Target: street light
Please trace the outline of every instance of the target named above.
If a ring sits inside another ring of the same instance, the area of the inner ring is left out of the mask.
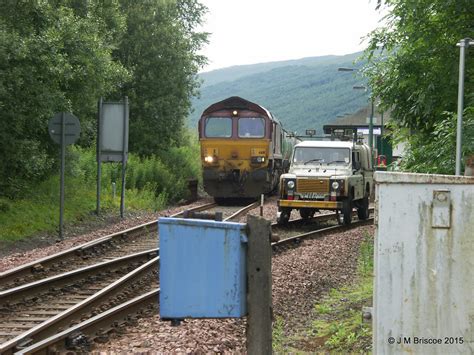
[[[369,146],[373,151],[373,128],[374,108],[374,99],[372,94],[370,94],[371,109],[369,123]],[[367,87],[365,86],[360,85],[357,85],[353,86],[353,89],[360,90],[368,91]]]
[[[455,175],[461,175],[461,161],[462,125],[463,109],[464,101],[463,103],[464,95],[464,83],[465,61],[465,55],[466,49],[470,46],[474,46],[474,40],[467,38],[462,40],[456,45],[460,47],[460,54],[459,75],[458,98],[458,105],[457,109],[458,113],[457,118],[457,128],[456,151],[456,156]]]
[[[371,110],[369,122],[369,146],[372,153],[373,147],[373,127],[374,107],[374,99],[372,94],[370,95],[371,103]],[[359,71],[358,69],[345,67],[338,67],[338,71],[345,72],[355,72]],[[361,89],[367,91],[368,91],[367,87],[365,86],[360,85],[356,85],[352,87],[354,88],[352,89]]]

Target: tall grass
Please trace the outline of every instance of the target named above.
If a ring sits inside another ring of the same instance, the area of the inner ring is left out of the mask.
[[[159,156],[141,158],[131,153],[127,162],[125,206],[127,211],[140,210],[154,211],[162,209],[172,202],[187,198],[188,194],[187,183],[188,178],[198,178],[200,174],[199,148],[196,141],[188,146],[173,148]],[[14,200],[0,197],[0,240],[9,241],[21,239],[39,232],[52,232],[57,229],[59,216],[59,174],[56,174],[25,192],[22,198]],[[73,223],[88,218],[94,213],[96,205],[96,185],[97,171],[96,154],[94,148],[85,149],[73,146],[68,148],[66,160],[65,199],[65,223]],[[117,163],[102,163],[101,206],[104,212],[118,211],[120,202],[121,181],[122,165]],[[112,191],[112,183],[116,184],[116,195],[114,199]]]

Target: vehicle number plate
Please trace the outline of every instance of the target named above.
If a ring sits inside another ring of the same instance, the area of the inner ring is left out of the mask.
[[[300,196],[303,199],[323,199],[325,196],[326,195],[322,193],[318,193],[310,192],[308,193],[301,193]]]

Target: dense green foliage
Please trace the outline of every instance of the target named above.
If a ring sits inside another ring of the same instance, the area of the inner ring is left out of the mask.
[[[142,158],[134,154],[130,154],[126,181],[127,191],[125,197],[125,210],[144,210],[155,211],[163,208],[169,203],[188,198],[187,179],[193,177],[200,176],[199,148],[196,139],[190,139],[188,145],[171,148],[167,157],[161,159],[156,157]],[[13,241],[38,232],[52,232],[57,229],[59,214],[59,176],[55,174],[35,186],[24,191],[24,197],[13,200],[0,197],[0,241]],[[95,152],[93,148],[85,149],[75,146],[68,149],[65,194],[65,223],[71,223],[89,216],[96,209],[96,169]],[[102,177],[101,207],[104,213],[108,212],[118,215],[120,201],[121,181],[121,164],[103,164]],[[116,197],[112,196],[112,182],[116,182]]]
[[[152,0],[142,1],[120,0],[105,1],[50,0],[46,1],[5,1],[0,3],[0,148],[3,157],[0,166],[0,196],[19,197],[32,185],[47,179],[57,167],[58,147],[50,139],[47,130],[47,122],[55,112],[66,111],[72,112],[80,119],[82,130],[80,146],[90,147],[95,141],[97,100],[101,97],[108,99],[119,99],[126,95],[130,97],[131,110],[130,121],[130,150],[142,156],[157,154],[170,145],[177,146],[183,141],[183,124],[190,107],[190,96],[195,94],[197,85],[196,74],[205,59],[196,53],[206,40],[206,34],[195,31],[206,9],[195,0]]]
[[[338,72],[337,67],[354,67],[353,63],[360,53],[343,56],[331,56],[308,58],[298,60],[250,65],[221,69],[200,75],[204,82],[199,99],[193,99],[193,111],[190,122],[194,128],[203,110],[211,104],[231,96],[240,96],[245,99],[258,103],[270,110],[281,120],[286,130],[297,131],[301,134],[308,128],[314,128],[321,134],[323,125],[336,119],[338,115],[354,112],[368,104],[367,99],[367,94],[362,91],[352,89],[355,84],[361,85],[361,80],[351,73]]]
[[[370,45],[366,52],[369,63],[364,69],[374,93],[379,98],[385,108],[391,108],[394,121],[394,135],[396,140],[405,139],[408,143],[408,150],[403,163],[404,167],[413,171],[424,172],[453,173],[455,153],[455,124],[457,105],[459,66],[459,49],[455,46],[461,39],[474,36],[474,14],[471,0],[422,0],[418,1],[398,0],[381,0],[378,4],[389,8],[387,23],[385,27],[377,29],[369,35]],[[472,47],[466,57],[464,153],[474,153],[473,128],[474,123],[474,61]]]
[[[0,194],[13,195],[23,189],[27,183],[43,178],[53,167],[57,149],[50,140],[47,130],[48,119],[57,111],[71,111],[81,118],[87,137],[89,123],[92,118],[98,97],[110,92],[127,78],[127,70],[119,63],[111,60],[111,48],[106,41],[113,41],[116,33],[121,31],[123,26],[117,5],[104,7],[93,1],[85,14],[83,7],[72,2],[59,5],[53,1],[17,2],[1,2],[0,9],[0,148],[2,154],[2,162],[0,166]],[[107,17],[102,16],[103,12],[107,13]]]
[[[131,103],[130,144],[130,150],[146,157],[182,142],[183,125],[190,109],[190,96],[195,95],[199,83],[196,79],[197,72],[206,61],[204,57],[196,53],[206,41],[207,34],[195,32],[195,27],[200,24],[205,8],[195,0],[163,1],[147,1],[121,0],[124,11],[127,15],[127,30],[115,54],[121,63],[132,71],[133,79],[126,84],[120,92],[124,95],[128,95]]]

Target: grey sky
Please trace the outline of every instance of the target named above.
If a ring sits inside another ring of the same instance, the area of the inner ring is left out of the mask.
[[[375,10],[376,0],[206,0],[201,0],[209,9],[206,19],[207,21],[202,30],[212,33],[210,37],[210,44],[201,52],[209,58],[209,65],[202,71],[206,71],[230,66],[300,58],[333,54],[347,54],[362,50],[361,38],[380,25],[379,21],[384,15]]]

